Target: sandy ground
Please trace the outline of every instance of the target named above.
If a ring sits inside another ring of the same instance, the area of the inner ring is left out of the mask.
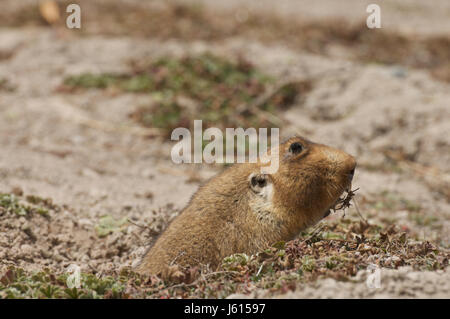
[[[288,19],[303,20],[344,18],[346,20],[354,22],[367,18],[366,8],[370,4],[379,4],[382,14],[382,27],[407,33],[430,35],[442,34],[447,36],[450,31],[450,23],[447,18],[450,13],[450,5],[448,1],[442,0],[433,1],[433,6],[422,1],[412,0],[393,0],[383,1],[357,0],[335,1],[286,0],[273,1],[267,0],[253,1],[255,0],[231,0],[214,3],[216,7],[220,7],[223,10],[234,10],[237,15],[241,16],[253,11],[259,11],[273,13],[281,15]],[[209,1],[205,0],[177,0],[181,3],[188,3],[193,2],[207,5]]]
[[[236,37],[213,44],[201,41],[184,42],[96,35],[80,37],[43,27],[0,28],[0,52],[6,57],[0,60],[0,78],[6,79],[13,90],[0,89],[0,193],[10,193],[14,188],[22,190],[24,194],[50,198],[58,205],[50,220],[43,217],[8,219],[0,215],[0,267],[15,265],[31,270],[46,266],[63,270],[73,262],[85,269],[100,272],[135,264],[153,235],[138,225],[147,223],[158,232],[186,204],[201,182],[217,172],[217,168],[174,165],[170,159],[171,143],[167,140],[140,136],[139,130],[111,130],[86,124],[85,118],[105,123],[137,127],[127,116],[141,104],[148,102],[149,96],[134,94],[118,94],[106,91],[87,91],[73,96],[57,90],[65,76],[86,72],[118,72],[127,70],[127,60],[171,54],[180,55],[209,51],[224,57],[244,56],[266,72],[275,76],[309,80],[314,79],[313,88],[303,101],[279,116],[285,120],[284,135],[299,133],[315,141],[339,147],[356,156],[359,164],[354,185],[361,188],[357,196],[363,203],[390,195],[420,206],[419,215],[432,223],[417,223],[408,209],[397,209],[367,215],[372,222],[390,220],[409,229],[420,237],[448,248],[450,244],[450,139],[450,84],[435,80],[425,71],[402,67],[360,63],[343,59],[320,56]],[[278,297],[286,298],[339,297],[450,297],[448,271],[441,273],[430,272],[418,273],[407,269],[382,271],[382,289],[365,290],[364,274],[347,283],[326,279]],[[408,32],[418,27],[425,34],[449,34],[448,1],[437,1],[431,8],[420,1],[387,1],[386,26]],[[296,14],[291,8],[295,8],[304,15],[327,18],[332,15],[358,20],[347,8],[353,8],[356,1],[348,1],[343,7],[332,1],[318,1],[311,5],[283,0],[278,9],[287,19]],[[126,235],[96,236],[95,227],[100,217],[107,215],[117,219],[126,217],[137,223],[126,226]],[[30,227],[37,238],[33,241],[23,230]],[[223,11],[239,5],[237,1],[229,1]],[[262,291],[254,293],[253,297],[264,297]],[[415,26],[401,22],[404,17]],[[257,6],[246,0],[249,9]],[[357,214],[351,207],[348,214]]]
[[[381,269],[379,275],[380,280],[376,281],[371,279],[372,272],[365,270],[360,271],[350,282],[339,282],[329,278],[325,279],[321,279],[314,283],[309,285],[299,285],[295,291],[277,295],[276,298],[292,299],[303,298],[307,299],[311,298],[318,299],[343,298],[381,298],[385,299],[402,298],[449,298],[449,286],[440,284],[446,282],[450,279],[448,271],[429,272],[429,271],[418,272],[409,267],[402,267],[396,270],[388,269]],[[230,295],[228,298],[232,299],[249,298],[268,298],[267,294],[263,291],[256,291],[249,295],[237,294]]]

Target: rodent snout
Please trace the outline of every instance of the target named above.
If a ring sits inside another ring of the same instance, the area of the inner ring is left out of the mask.
[[[347,175],[349,179],[349,181],[350,183],[353,179],[355,172],[356,166],[357,164],[355,159],[351,156],[350,157],[349,161],[348,159],[347,170]]]
[[[352,182],[354,175],[355,169],[352,169],[348,174],[349,182]]]

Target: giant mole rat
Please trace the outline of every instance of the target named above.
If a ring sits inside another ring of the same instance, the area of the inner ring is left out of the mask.
[[[170,265],[191,266],[207,264],[214,268],[219,266],[224,257],[237,253],[254,254],[279,241],[289,241],[306,228],[313,225],[328,215],[343,192],[349,189],[355,171],[356,163],[355,158],[342,151],[325,145],[314,143],[304,138],[295,136],[276,147],[280,166],[274,174],[261,173],[261,162],[236,164],[227,169],[210,180],[197,191],[186,206],[149,249],[136,269],[139,273],[152,274],[160,274]]]

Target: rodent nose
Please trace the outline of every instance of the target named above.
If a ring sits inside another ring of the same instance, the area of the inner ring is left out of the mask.
[[[353,179],[355,171],[355,168],[353,169],[349,172],[349,177],[350,181]]]
[[[348,164],[348,174],[347,172],[350,182],[353,179],[357,163],[353,157],[351,157]]]
[[[357,164],[355,158],[347,153],[341,150],[326,146],[321,146],[322,152],[318,153],[321,156],[325,155],[327,157],[329,165],[331,165],[337,168],[336,172],[344,178],[348,177],[350,183],[352,180],[355,172],[356,164]]]

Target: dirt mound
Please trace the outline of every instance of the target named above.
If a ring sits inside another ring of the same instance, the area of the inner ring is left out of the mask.
[[[96,221],[89,219],[80,219],[74,211],[67,207],[54,205],[50,199],[44,199],[34,196],[19,196],[11,194],[0,194],[0,201],[0,254],[2,273],[6,268],[13,267],[24,268],[32,271],[36,271],[46,268],[54,270],[58,273],[64,272],[71,264],[79,265],[82,271],[101,275],[106,274],[137,261],[138,257],[149,243],[151,238],[160,232],[174,215],[174,211],[168,208],[161,212],[154,212],[152,218],[141,225],[125,218],[118,220],[109,215],[103,216]]]

